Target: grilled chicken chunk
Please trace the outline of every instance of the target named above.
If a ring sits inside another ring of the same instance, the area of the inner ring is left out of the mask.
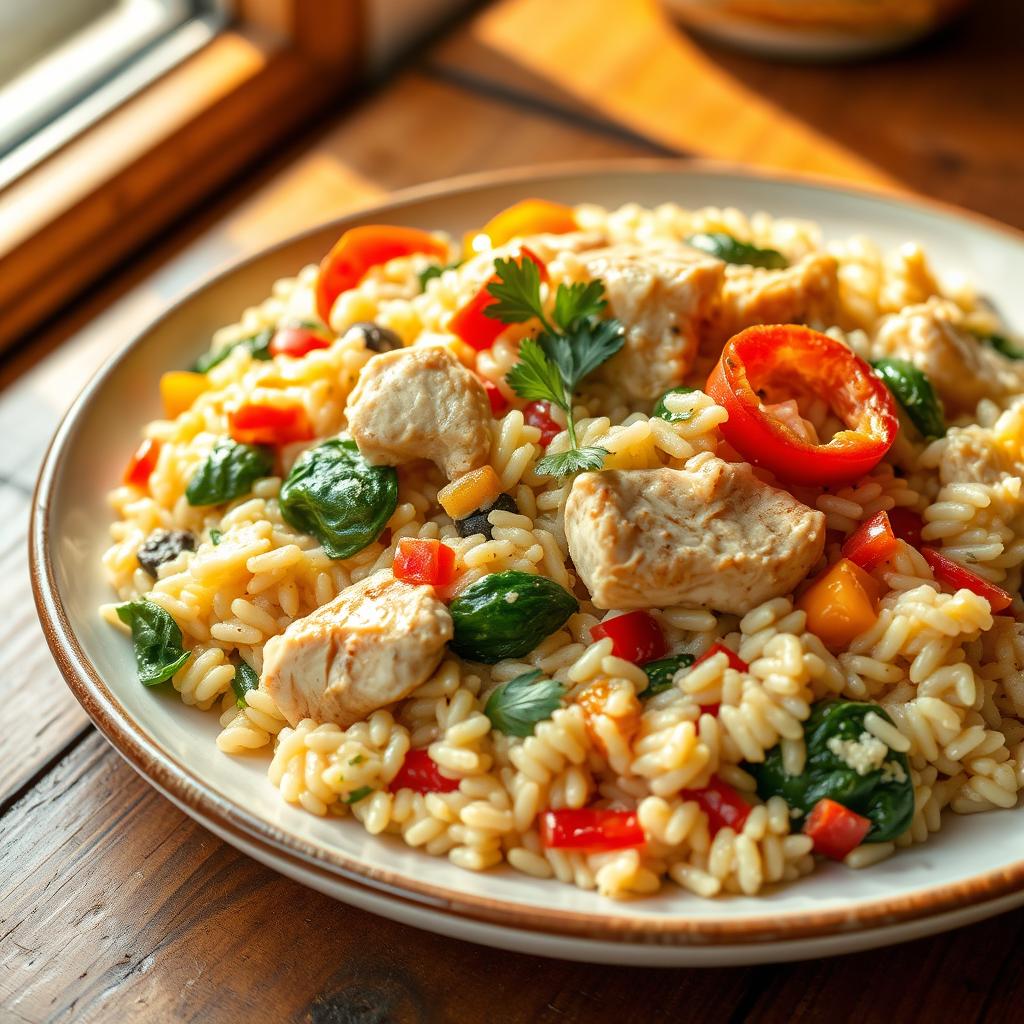
[[[975,424],[960,428],[956,427],[949,428],[938,466],[940,480],[943,485],[959,483],[979,483],[989,485],[997,484],[1007,475],[1019,475],[1024,468],[1014,460],[1008,450],[993,444],[986,431]]]
[[[684,244],[655,247],[621,244],[584,252],[580,257],[589,277],[603,280],[611,314],[625,324],[625,344],[622,350],[605,365],[604,375],[634,398],[650,401],[682,382],[697,353],[701,331],[712,313],[724,270],[724,263]]]
[[[361,720],[376,709],[404,698],[429,678],[442,659],[447,641],[453,636],[452,619],[445,605],[437,599],[431,586],[412,585],[396,580],[387,569],[347,588],[333,600],[291,624],[282,635],[269,639],[264,650],[263,684],[292,726],[307,717],[345,727]]]
[[[373,357],[364,368],[347,404],[348,428],[363,457],[373,465],[397,465],[423,458],[433,460],[451,480],[487,463],[490,451],[490,405],[481,382],[445,348],[424,346],[396,350]]]
[[[571,557],[597,608],[629,609],[683,605],[705,606],[724,612],[743,614],[764,601],[791,592],[820,558],[825,541],[825,517],[787,493],[762,483],[747,464],[732,464],[712,457],[691,470],[660,469],[585,473],[576,478],[565,506],[565,527]]]

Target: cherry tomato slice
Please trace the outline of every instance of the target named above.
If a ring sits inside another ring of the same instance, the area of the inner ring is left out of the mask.
[[[527,425],[536,427],[541,431],[540,442],[543,447],[547,447],[555,437],[565,429],[551,417],[551,404],[545,401],[538,400],[528,403],[523,409],[524,420]]]
[[[406,787],[418,793],[441,792],[453,792],[459,788],[460,780],[448,778],[442,775],[437,764],[430,757],[426,749],[413,749],[408,751],[401,767],[387,788],[393,793]]]

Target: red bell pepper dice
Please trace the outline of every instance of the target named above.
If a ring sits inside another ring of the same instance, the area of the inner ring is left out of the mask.
[[[646,841],[635,812],[590,808],[551,810],[543,812],[541,816],[541,836],[543,844],[550,849],[563,849],[586,853],[607,851],[641,846]]]
[[[993,613],[1003,612],[1012,602],[1012,595],[949,558],[934,548],[924,547],[920,551],[931,568],[936,580],[954,590],[965,588],[988,601]]]
[[[612,652],[614,656],[639,665],[662,657],[668,650],[661,628],[653,617],[643,610],[636,610],[604,621],[590,629],[592,639],[597,641],[607,637],[612,640]]]
[[[238,443],[277,446],[313,439],[314,433],[304,406],[295,404],[278,405],[272,404],[246,403],[228,415],[230,436]]]
[[[401,538],[394,557],[393,572],[395,578],[406,582],[442,586],[452,582],[455,576],[455,552],[452,548],[436,539]]]
[[[916,548],[920,548],[922,540],[921,534],[924,524],[920,515],[909,508],[903,507],[895,507],[888,512],[890,526],[895,536]]]
[[[482,382],[490,404],[492,416],[497,418],[503,415],[510,408],[510,404],[508,400],[498,387],[490,381],[484,381]]]
[[[828,798],[823,798],[812,809],[805,822],[803,832],[814,840],[814,851],[835,860],[842,860],[863,841],[872,826],[870,820],[855,813],[839,803]]]
[[[716,776],[712,776],[705,788],[698,790],[683,790],[681,794],[684,800],[694,800],[708,816],[709,826],[713,835],[725,827],[732,828],[736,833],[740,832],[752,808],[735,789]]]
[[[124,484],[145,487],[156,465],[161,447],[160,442],[154,439],[148,438],[142,441],[129,461],[123,475]]]
[[[293,358],[300,358],[312,351],[329,347],[331,343],[330,339],[315,330],[303,327],[280,327],[274,334],[269,345],[269,351],[272,356],[284,355]]]
[[[453,792],[459,788],[460,780],[447,778],[441,774],[437,765],[430,757],[426,749],[412,749],[407,752],[404,762],[389,785],[389,791],[396,792],[401,789],[407,788],[419,793],[440,792]]]
[[[564,428],[550,416],[551,404],[540,399],[529,403],[523,408],[524,422],[528,425],[536,427],[541,431],[540,442],[543,447],[547,447]]]
[[[842,555],[869,572],[893,556],[898,549],[897,538],[891,526],[888,514],[884,511],[880,511],[862,523],[860,527],[847,539],[842,548]]]
[[[693,668],[717,654],[722,653],[726,654],[728,661],[728,667],[741,672],[745,672],[749,670],[749,665],[733,651],[725,645],[719,642],[715,642],[703,655],[696,659],[691,668]]]
[[[729,412],[729,419],[718,428],[728,443],[747,460],[768,470],[787,483],[820,487],[848,484],[860,478],[879,462],[894,442],[900,421],[890,391],[868,364],[839,342],[801,325],[752,326],[728,340],[704,390]],[[767,390],[773,401],[797,397],[801,393],[824,396],[846,428],[826,443],[813,443],[770,414],[761,401]]]

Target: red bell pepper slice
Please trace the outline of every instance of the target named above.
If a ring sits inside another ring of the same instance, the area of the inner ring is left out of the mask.
[[[477,293],[453,314],[448,323],[448,329],[466,343],[478,351],[489,349],[508,325],[503,322],[486,315],[486,309],[499,301],[488,290],[490,284],[500,280],[495,274],[487,280]],[[537,265],[542,282],[548,278],[546,267],[541,259],[526,246],[522,246],[516,260],[520,264],[525,257]]]
[[[920,548],[922,540],[921,534],[924,524],[920,515],[909,508],[903,507],[895,507],[888,512],[890,526],[895,536],[916,548]]]
[[[698,790],[683,790],[681,794],[684,800],[694,800],[707,815],[712,836],[722,828],[729,827],[736,832],[740,832],[752,808],[735,789],[716,776],[712,776],[705,788]]]
[[[643,610],[636,610],[606,620],[592,627],[590,631],[592,639],[597,641],[607,637],[612,640],[612,655],[639,665],[662,657],[668,650],[661,628],[653,617]]]
[[[803,832],[814,840],[814,851],[835,860],[842,860],[863,841],[871,827],[871,821],[829,798],[823,798],[813,807],[803,826]]]
[[[510,408],[510,404],[508,400],[498,387],[490,381],[484,380],[483,385],[489,401],[492,413],[495,418],[502,416]]]
[[[729,419],[719,427],[722,435],[742,457],[773,472],[779,479],[789,483],[821,487],[848,484],[864,475],[880,461],[895,440],[899,422],[891,392],[867,364],[839,342],[800,325],[752,326],[727,341],[719,361],[707,380],[706,392],[729,412]],[[767,412],[761,399],[768,388],[782,397],[797,397],[794,392],[824,396],[846,427],[825,444],[813,443]]]
[[[937,581],[955,590],[966,588],[989,602],[993,613],[1003,612],[1012,602],[1012,595],[1006,591],[962,566],[932,547],[922,547],[921,552],[931,569]]]
[[[141,442],[129,461],[123,475],[123,482],[128,485],[145,487],[157,463],[161,445],[159,441],[151,438],[146,438]]]
[[[569,849],[585,853],[600,852],[642,846],[645,842],[645,836],[635,812],[592,808],[548,810],[542,813],[540,830],[543,844],[550,849]]]
[[[459,788],[460,780],[448,778],[442,775],[437,764],[430,757],[426,749],[413,749],[408,751],[401,767],[389,784],[389,791],[394,793],[401,789],[406,788],[422,794],[433,792],[453,792]]]
[[[320,333],[308,327],[279,327],[269,345],[269,351],[272,356],[284,355],[293,358],[299,358],[315,350],[327,348],[331,345],[331,340]]]
[[[455,551],[447,545],[436,539],[406,538],[399,540],[393,563],[393,573],[395,578],[409,583],[426,584],[442,586],[452,582],[455,577]]]
[[[537,400],[528,403],[523,409],[524,420],[527,425],[536,427],[541,431],[540,442],[545,449],[551,442],[564,428],[550,416],[551,404],[542,400]]]
[[[716,642],[702,655],[694,661],[691,669],[719,653],[725,653],[728,660],[728,667],[740,672],[745,672],[749,671],[749,665],[733,651],[725,645],[720,642]]]
[[[336,299],[340,294],[358,285],[369,269],[397,258],[422,252],[444,261],[449,253],[447,245],[430,233],[415,228],[385,225],[367,225],[353,228],[345,232],[321,262],[316,291],[317,311],[320,318],[327,324]]]
[[[274,404],[246,403],[228,415],[230,436],[237,442],[247,444],[279,446],[298,441],[311,440],[314,434],[304,406],[297,404],[278,405]]]
[[[881,511],[865,521],[846,541],[842,547],[842,555],[869,572],[893,556],[898,549],[898,541],[885,511]]]

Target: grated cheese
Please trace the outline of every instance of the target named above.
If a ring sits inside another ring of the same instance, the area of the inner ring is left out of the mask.
[[[837,736],[827,740],[827,748],[838,758],[859,775],[865,775],[882,767],[889,753],[889,749],[886,744],[864,730],[857,740],[845,740]]]

